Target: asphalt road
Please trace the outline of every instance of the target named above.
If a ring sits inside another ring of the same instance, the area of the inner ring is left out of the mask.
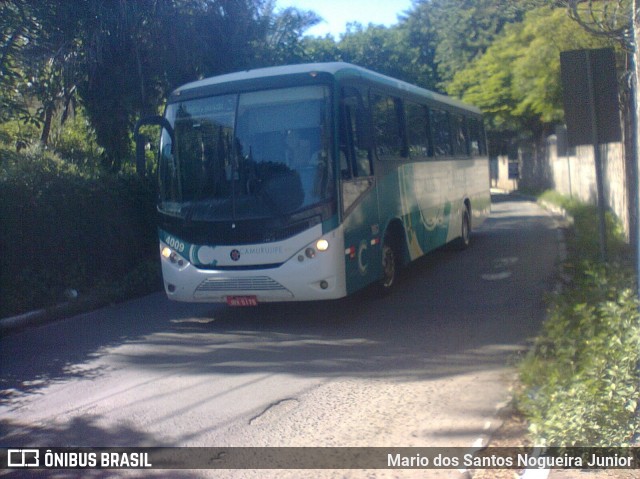
[[[497,426],[496,410],[508,399],[514,361],[538,330],[545,314],[544,293],[553,290],[560,241],[555,220],[532,202],[508,196],[495,197],[491,218],[473,235],[471,248],[465,251],[440,250],[408,267],[395,293],[381,299],[368,292],[330,303],[279,304],[248,308],[170,303],[161,293],[10,335],[0,339],[0,446],[370,446],[387,447],[472,446]],[[432,472],[370,470],[308,471],[307,477],[441,477]],[[201,471],[177,471],[172,477],[302,477],[301,471]],[[106,477],[95,471],[84,471],[83,477]]]

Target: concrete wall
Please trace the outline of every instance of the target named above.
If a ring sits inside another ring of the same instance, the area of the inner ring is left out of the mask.
[[[546,156],[550,166],[553,188],[564,195],[577,198],[582,201],[596,204],[597,200],[597,192],[593,146],[581,146],[571,149],[558,148],[558,137],[554,135],[547,139]],[[627,177],[623,145],[619,143],[611,143],[600,146],[603,165],[605,203],[613,211],[622,222],[628,236],[630,229],[630,220],[629,195],[626,187]]]
[[[495,174],[492,178],[492,186],[508,191],[513,191],[519,188],[538,191],[553,189],[569,197],[574,197],[582,201],[596,204],[597,194],[593,146],[583,146],[569,149],[566,145],[566,131],[559,129],[556,134],[548,137],[545,144],[540,146],[522,145],[518,148],[518,158],[509,159],[506,155],[493,159]],[[632,196],[627,187],[631,173],[626,166],[624,147],[622,143],[612,143],[600,146],[603,165],[605,196],[607,207],[615,213],[622,222],[628,237],[631,230],[633,221],[632,215],[633,207],[630,203]],[[509,163],[514,161],[519,163],[520,180],[508,179]]]
[[[500,156],[491,160],[492,164],[492,185],[490,186],[509,192],[517,190],[519,186],[519,179],[509,178],[509,164],[511,162],[505,154],[504,156]],[[520,166],[516,159],[516,162]]]

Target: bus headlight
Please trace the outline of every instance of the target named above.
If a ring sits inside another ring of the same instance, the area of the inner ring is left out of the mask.
[[[184,264],[184,260],[174,251],[170,248],[170,247],[167,246],[163,247],[161,251],[161,255],[166,259],[170,261],[171,263],[176,264],[179,266],[183,266]]]
[[[329,246],[329,242],[325,239],[321,239],[316,242],[316,249],[321,252],[328,250]]]
[[[304,251],[304,256],[301,251],[297,258],[299,262],[304,262],[305,258],[312,259],[316,257],[319,252],[326,252],[329,248],[329,241],[325,239],[319,239],[312,246],[308,246]]]

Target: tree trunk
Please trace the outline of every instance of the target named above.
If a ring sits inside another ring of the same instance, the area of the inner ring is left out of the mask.
[[[40,142],[43,146],[47,146],[50,133],[53,117],[54,109],[49,107],[45,109],[45,116],[41,135]]]

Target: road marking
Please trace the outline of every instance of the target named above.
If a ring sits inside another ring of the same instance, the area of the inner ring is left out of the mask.
[[[519,257],[506,257],[504,258],[499,258],[494,260],[492,266],[492,272],[485,273],[481,275],[481,278],[488,281],[498,281],[506,279],[512,276],[512,272],[507,268],[515,264],[519,261]]]
[[[509,271],[502,271],[504,272],[496,273],[492,273],[482,274],[482,279],[489,281],[497,281],[505,279],[510,277],[513,274]]]

